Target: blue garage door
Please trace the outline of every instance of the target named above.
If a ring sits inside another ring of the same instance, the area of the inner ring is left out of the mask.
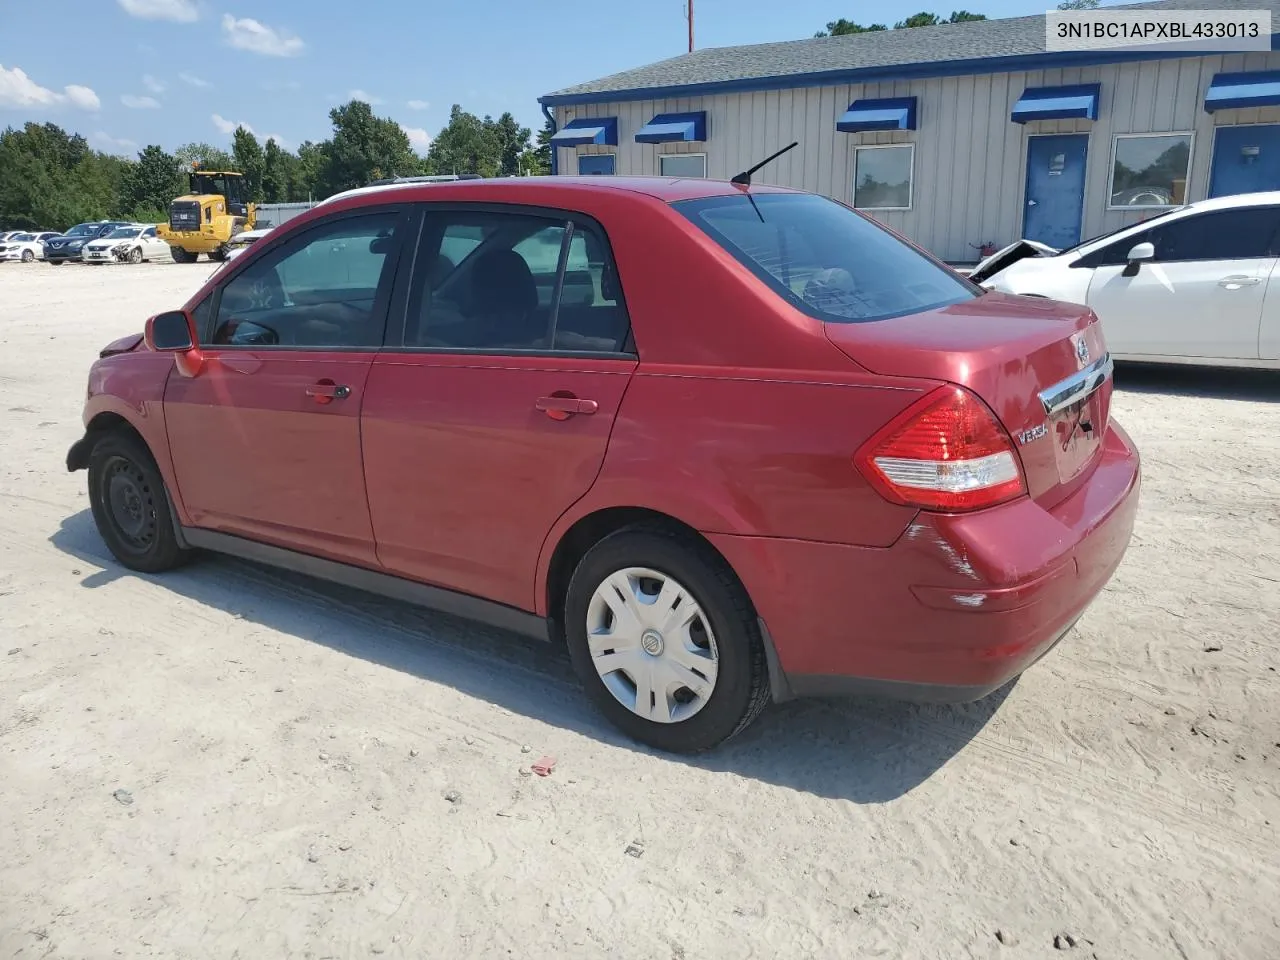
[[[1088,141],[1088,134],[1030,136],[1028,140],[1026,188],[1023,237],[1057,248],[1069,247],[1079,242],[1084,196]]]
[[[603,155],[579,155],[578,160],[578,175],[615,175],[615,157],[612,153]]]
[[[1280,190],[1280,125],[1223,126],[1216,129],[1209,196],[1214,197],[1275,190]]]

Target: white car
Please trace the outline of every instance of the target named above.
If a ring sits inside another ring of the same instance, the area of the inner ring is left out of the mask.
[[[86,244],[83,250],[83,262],[100,264],[114,262],[138,263],[158,257],[169,256],[169,245],[158,237],[155,225],[136,224],[118,227],[106,236]]]
[[[0,261],[13,260],[28,263],[38,259],[44,259],[44,242],[60,235],[56,232],[46,231],[37,233],[10,233],[0,239]]]
[[[266,228],[243,231],[231,238],[225,246],[225,260],[229,262],[245,252],[250,246],[270,233],[273,228]]]
[[[987,258],[970,273],[970,279],[992,290],[1085,304],[1099,315],[1112,357],[1121,360],[1280,369],[1280,191],[1210,199],[1190,204],[1060,251],[1022,240]]]

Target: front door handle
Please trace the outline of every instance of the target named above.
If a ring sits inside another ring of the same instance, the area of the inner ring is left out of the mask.
[[[349,386],[337,384],[331,380],[325,379],[307,387],[306,395],[321,404],[327,404],[336,399],[344,399],[350,396],[351,391]]]
[[[596,413],[599,408],[598,402],[590,399],[581,399],[571,395],[553,395],[538,398],[535,402],[535,409],[543,412],[553,419],[562,420],[574,415],[591,415]]]
[[[1219,286],[1223,287],[1230,290],[1238,289],[1242,287],[1256,285],[1260,282],[1260,278],[1247,276],[1229,276],[1219,280]]]

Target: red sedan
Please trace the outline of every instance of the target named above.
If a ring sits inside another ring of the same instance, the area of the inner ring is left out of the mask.
[[[1064,636],[1117,568],[1131,535],[1141,474],[1135,445],[1111,418],[1112,366],[1096,316],[1082,307],[986,292],[845,205],[800,192],[702,180],[549,178],[385,186],[337,198],[286,224],[217,274],[180,310],[150,318],[144,333],[108,346],[90,372],[84,436],[68,453],[68,469],[87,469],[93,514],[108,548],[129,569],[163,572],[202,548],[267,562],[565,643],[586,690],[608,718],[637,740],[678,752],[710,748],[746,727],[772,698],[869,693],[948,702],[978,699],[1026,669]]]

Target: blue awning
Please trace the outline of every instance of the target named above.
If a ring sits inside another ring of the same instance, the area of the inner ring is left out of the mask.
[[[1206,112],[1232,108],[1280,105],[1280,71],[1244,73],[1220,73],[1215,75],[1205,96],[1204,107]]]
[[[661,114],[654,117],[638,131],[635,137],[636,142],[645,143],[688,142],[700,142],[706,140],[706,111],[696,112]]]
[[[838,131],[848,133],[882,130],[907,130],[916,129],[917,97],[855,100],[835,125]]]
[[[1080,85],[1053,87],[1027,88],[1013,107],[1011,118],[1012,122],[1023,123],[1035,120],[1077,119],[1097,120],[1100,84],[1084,84]]]
[[[551,137],[551,143],[556,147],[572,147],[586,145],[618,145],[617,117],[600,117],[573,119]]]

